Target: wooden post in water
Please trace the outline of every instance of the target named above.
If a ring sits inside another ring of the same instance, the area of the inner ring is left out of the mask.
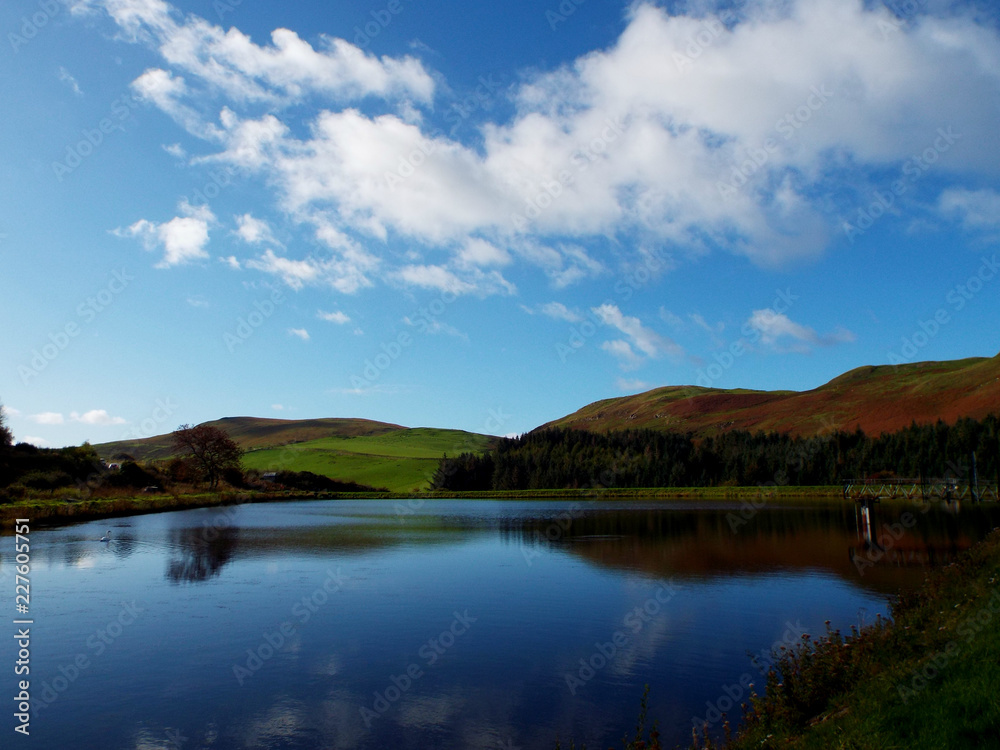
[[[978,479],[976,461],[976,452],[972,450],[971,459],[971,494],[973,503],[977,503],[979,499],[978,484]]]

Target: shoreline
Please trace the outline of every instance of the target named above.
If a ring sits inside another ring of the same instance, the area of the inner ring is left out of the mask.
[[[770,487],[749,486],[745,487],[705,487],[626,489],[608,488],[456,492],[452,491],[340,493],[323,492],[238,490],[188,493],[173,495],[168,493],[120,497],[97,497],[86,499],[37,498],[10,503],[0,503],[0,523],[5,534],[7,522],[19,518],[30,518],[32,522],[52,526],[123,516],[226,506],[248,503],[325,500],[421,501],[445,499],[480,500],[563,500],[733,502],[759,509],[772,504],[782,505],[799,502],[820,505],[853,505],[853,501],[844,500],[842,486],[797,487],[787,486]],[[910,505],[913,500],[881,500],[887,505]]]

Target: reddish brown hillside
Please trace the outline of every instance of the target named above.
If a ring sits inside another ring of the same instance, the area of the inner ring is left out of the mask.
[[[950,423],[963,416],[981,418],[990,413],[1000,413],[1000,355],[992,358],[973,358],[953,361],[916,363],[896,366],[868,366],[854,369],[815,389],[803,392],[781,391],[722,390],[690,386],[669,386],[633,396],[597,401],[564,418],[542,425],[585,429],[600,432],[631,428],[646,428],[708,435],[735,429],[774,431],[807,436],[834,429],[854,430],[857,426],[872,436],[907,426],[913,421],[927,423],[941,419]]]

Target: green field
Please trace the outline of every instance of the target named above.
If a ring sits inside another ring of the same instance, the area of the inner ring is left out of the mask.
[[[470,452],[483,452],[491,446],[492,440],[487,436],[455,430],[423,428],[397,430],[383,434],[354,437],[328,437],[277,447],[248,451],[243,460],[245,468],[266,471],[286,470],[308,471],[340,480],[352,481],[398,492],[407,492],[427,489],[442,456]]]

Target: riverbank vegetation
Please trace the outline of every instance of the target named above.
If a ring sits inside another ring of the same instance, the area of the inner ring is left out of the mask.
[[[898,597],[891,607],[891,620],[880,619],[875,625],[848,634],[832,631],[818,637],[806,637],[798,649],[780,654],[766,682],[744,707],[743,722],[733,736],[719,738],[719,726],[704,726],[692,744],[693,750],[793,748],[803,750],[901,748],[925,749],[1000,747],[1000,626],[1000,530],[994,530],[986,539],[961,555],[956,562],[931,573],[922,589]]]

